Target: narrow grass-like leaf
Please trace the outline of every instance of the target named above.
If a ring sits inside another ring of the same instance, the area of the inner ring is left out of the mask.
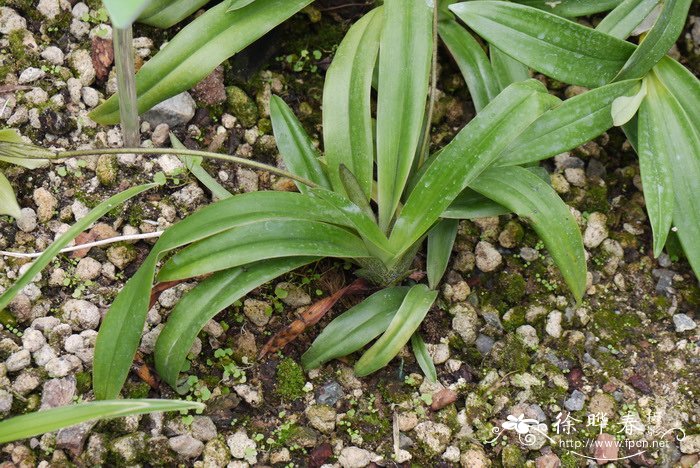
[[[136,83],[139,113],[143,113],[160,102],[191,88],[208,75],[221,63],[259,38],[283,21],[310,3],[312,0],[258,0],[250,5],[234,12],[227,13],[228,2],[222,2],[194,20],[184,28],[160,51],[140,69],[136,76]],[[90,113],[91,119],[100,124],[107,125],[119,123],[119,109],[118,96],[114,95]]]
[[[372,79],[376,64],[382,27],[384,23],[383,7],[370,11],[352,26],[342,41],[326,74],[323,98],[323,133],[325,154],[333,187],[337,190],[343,190],[339,174],[340,164],[347,166],[357,179],[365,198],[369,201],[373,178],[374,144],[371,104]]]
[[[117,28],[122,28],[129,27],[144,10],[151,0],[102,0],[110,16],[113,26]]]
[[[416,153],[425,114],[425,101],[428,91],[429,73],[432,51],[432,10],[425,0],[386,0],[384,7],[384,22],[380,48],[379,63],[377,115],[377,162],[379,221],[380,228],[387,233],[404,188]]]
[[[178,156],[180,160],[184,162],[188,170],[206,187],[207,187],[218,200],[229,198],[233,195],[220,184],[201,166],[203,159],[202,157],[194,156]],[[186,148],[173,133],[170,133],[170,138],[171,144],[174,149],[184,149]]]
[[[208,3],[208,0],[151,0],[146,8],[138,18],[138,22],[163,29],[168,29],[186,18]]]
[[[526,65],[510,56],[494,45],[489,45],[489,53],[491,62],[500,90],[504,89],[511,84],[526,80],[530,78],[529,69]]]
[[[79,220],[57,239],[45,250],[41,256],[36,259],[20,278],[15,281],[0,297],[0,310],[3,310],[18,293],[59,254],[60,250],[97,220],[104,215],[129,199],[147,190],[157,186],[157,184],[145,184],[133,187],[111,197],[94,208],[84,217]]]
[[[428,234],[427,249],[427,258],[426,265],[428,282],[431,289],[436,289],[447,267],[457,233],[459,222],[453,219],[445,219],[438,222]]]
[[[560,16],[571,17],[586,16],[610,10],[618,6],[623,0],[514,0],[518,3],[547,11]]]
[[[386,330],[403,301],[409,289],[408,287],[393,287],[380,290],[336,318],[328,325],[324,329],[311,346],[302,356],[302,363],[305,369],[313,369],[330,360],[347,355],[360,349]]]
[[[515,166],[509,167],[492,168],[482,173],[469,187],[508,208],[520,216],[527,218],[545,245],[577,301],[580,301],[585,290],[586,280],[586,257],[581,234],[577,224],[568,207],[551,187],[538,176],[524,168]]]
[[[615,78],[616,81],[642,77],[667,54],[682,32],[689,9],[693,0],[665,0],[660,16],[645,38],[629,58]]]
[[[316,221],[331,220],[338,225],[347,222],[344,217],[339,217],[336,209],[319,200],[312,199],[302,194],[286,192],[251,192],[226,199],[205,207],[181,221],[164,232],[140,268],[119,293],[104,319],[96,342],[93,369],[93,385],[97,399],[112,399],[117,397],[127,376],[140,340],[148,308],[150,292],[158,260],[169,251],[231,229],[267,219],[291,218]]]
[[[673,220],[674,196],[672,175],[670,166],[677,143],[669,140],[672,135],[667,133],[665,124],[659,120],[666,117],[657,104],[659,99],[659,82],[652,75],[644,80],[648,84],[650,97],[640,105],[638,123],[638,153],[645,203],[653,234],[653,246],[654,256],[658,257],[662,252]]]
[[[440,21],[438,28],[440,37],[444,42],[458,66],[465,80],[477,112],[487,105],[501,91],[495,76],[492,66],[481,45],[462,27],[454,20]]]
[[[367,257],[369,254],[363,241],[351,232],[340,227],[320,222],[275,217],[261,220],[204,239],[180,251],[165,263],[158,275],[159,281],[170,281],[193,277],[258,261],[273,258],[296,256],[325,256],[345,258]]]
[[[548,109],[560,101],[547,93],[543,84],[535,80],[528,80],[510,86],[488,105],[456,135],[454,139],[433,159],[409,196],[390,236],[390,243],[397,252],[404,251],[425,234],[463,189],[486,168],[492,164],[512,140]]]
[[[596,28],[599,31],[619,39],[626,39],[645,19],[660,3],[660,0],[625,0],[605,17]]]
[[[79,403],[79,404],[63,406],[35,412],[3,420],[0,424],[0,443],[5,443],[17,440],[25,439],[75,425],[80,423],[98,419],[107,419],[155,412],[197,410],[201,410],[205,408],[204,404],[198,402],[160,399],[128,399],[119,400]]]
[[[270,102],[270,114],[276,143],[286,165],[293,173],[312,181],[325,188],[331,188],[330,183],[319,160],[319,154],[308,135],[288,105],[279,96],[272,96]],[[302,193],[306,193],[307,187],[299,182],[294,182]]]
[[[511,143],[497,163],[499,165],[517,165],[531,163],[562,153],[578,146],[600,135],[613,126],[611,111],[612,104],[618,97],[636,94],[640,86],[639,80],[630,80],[603,86],[581,94],[565,101],[559,106],[545,113]]]
[[[198,334],[207,322],[224,309],[230,306],[254,289],[279,276],[311,262],[316,257],[293,257],[267,260],[246,266],[218,272],[205,280],[185,295],[181,299],[168,317],[168,321],[157,339],[155,351],[155,363],[157,372],[168,384],[175,387],[178,376],[185,363],[186,357]]]
[[[425,284],[419,284],[411,287],[383,335],[362,356],[355,365],[355,374],[361,377],[372,373],[388,364],[408,341],[417,329],[433,304],[437,296],[437,292],[430,290]]]
[[[673,215],[673,223],[688,260],[696,275],[700,275],[700,245],[697,241],[700,237],[700,200],[697,196],[700,190],[700,132],[676,97],[653,75],[649,81],[649,91],[645,102],[658,125],[654,130],[653,137],[661,138],[667,150],[670,164],[675,201]],[[641,147],[642,131],[640,127],[639,141]],[[662,145],[657,142],[655,146],[658,148]]]
[[[415,332],[411,337],[411,341],[412,349],[418,363],[426,378],[433,383],[437,382],[437,374],[435,366],[424,341],[419,332]]]
[[[12,187],[9,181],[1,171],[0,173],[0,215],[10,215],[16,219],[20,217],[20,208],[17,201]]]
[[[450,9],[471,28],[486,40],[532,68],[556,79],[568,83],[591,87],[601,86],[614,78],[635,49],[634,45],[544,11],[513,3],[498,1],[470,1],[451,5]]]

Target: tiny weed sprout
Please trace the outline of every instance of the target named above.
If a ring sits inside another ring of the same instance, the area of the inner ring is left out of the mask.
[[[316,145],[288,104],[279,95],[269,98],[270,122],[283,164],[277,167],[246,158],[186,148],[173,134],[170,148],[140,148],[138,115],[197,84],[220,64],[310,4],[312,0],[224,0],[192,20],[134,75],[131,27],[133,21],[168,29],[208,4],[201,0],[103,1],[113,25],[119,92],[93,109],[89,117],[101,125],[122,124],[126,147],[56,151],[35,146],[13,129],[0,129],[0,162],[36,169],[56,159],[135,152],[145,157],[176,153],[187,170],[212,194],[215,201],[163,231],[140,266],[115,297],[101,323],[95,346],[92,384],[96,400],[11,418],[0,423],[0,443],[29,437],[85,421],[158,411],[201,410],[213,394],[205,379],[189,374],[188,355],[200,332],[211,319],[229,307],[239,307],[245,295],[279,277],[328,257],[342,260],[358,279],[300,313],[301,328],[315,324],[348,291],[367,296],[331,321],[301,356],[306,371],[355,352],[354,374],[364,377],[385,367],[410,342],[416,361],[429,381],[437,382],[437,371],[419,328],[438,303],[438,288],[447,269],[461,221],[510,213],[520,217],[540,237],[535,258],[547,251],[563,283],[537,272],[536,278],[548,291],[569,292],[571,305],[581,303],[587,284],[586,252],[577,219],[550,184],[549,174],[536,164],[584,144],[616,126],[622,128],[638,156],[646,207],[653,236],[653,256],[662,254],[673,228],[695,274],[700,272],[700,81],[667,53],[681,32],[692,0],[465,1],[385,0],[351,25],[335,51],[324,78],[321,145]],[[153,361],[159,377],[179,394],[198,401],[118,399],[134,363],[154,293],[191,278],[198,281],[171,310],[156,341]],[[443,44],[465,80],[476,114],[448,143],[431,148],[431,124],[437,95],[438,43]],[[0,312],[78,235],[123,202],[176,178],[164,169],[151,182],[131,187],[98,204],[62,234],[0,295]],[[204,158],[226,161],[291,179],[297,191],[256,191],[233,195],[201,166]],[[207,363],[221,370],[225,381],[241,384],[248,378],[230,348],[218,349]],[[542,82],[531,77],[531,69],[564,83],[585,87],[585,91],[563,101],[550,93]],[[0,171],[0,214],[20,218],[21,210],[8,179]],[[324,53],[310,47],[292,67],[317,73]],[[293,401],[304,397],[304,374],[300,366],[288,359],[300,387],[285,397]],[[608,12],[594,30],[570,18]],[[417,257],[425,257],[425,275],[411,275]],[[262,352],[279,350],[278,342],[274,336]],[[287,289],[275,289],[274,300],[287,298]],[[420,397],[431,405],[433,395]]]

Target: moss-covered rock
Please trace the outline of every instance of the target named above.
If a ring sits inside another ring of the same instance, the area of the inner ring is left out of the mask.
[[[250,97],[240,88],[236,86],[230,86],[226,88],[227,101],[226,102],[227,110],[239,120],[243,126],[249,128],[255,126],[258,120],[258,108],[254,100]]]
[[[276,393],[284,400],[289,401],[293,401],[302,397],[304,393],[303,388],[305,384],[305,379],[302,368],[292,358],[285,358],[278,364],[276,372],[276,380],[277,384]]]

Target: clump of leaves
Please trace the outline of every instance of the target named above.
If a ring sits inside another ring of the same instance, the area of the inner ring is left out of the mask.
[[[271,99],[271,119],[280,151],[301,192],[255,192],[233,196],[204,208],[165,232],[142,266],[117,297],[103,323],[97,342],[94,370],[95,393],[102,399],[117,395],[126,378],[147,311],[149,293],[159,260],[171,251],[187,246],[170,257],[159,270],[157,281],[174,281],[214,273],[183,297],[170,316],[158,340],[155,353],[156,368],[165,381],[175,385],[193,340],[207,321],[253,289],[285,273],[326,256],[348,259],[359,267],[356,274],[384,288],[331,322],[301,361],[308,368],[358,350],[378,338],[354,366],[357,375],[367,375],[388,363],[414,334],[438,295],[435,289],[445,269],[454,237],[455,219],[483,216],[483,210],[513,211],[527,218],[542,238],[577,300],[584,293],[586,270],[582,239],[572,215],[550,186],[534,172],[517,166],[512,149],[518,141],[518,153],[537,153],[536,145],[557,146],[559,153],[585,142],[590,134],[571,129],[571,120],[559,121],[570,109],[557,113],[563,104],[535,80],[506,83],[485,102],[482,111],[444,149],[428,157],[424,150],[426,107],[434,42],[433,11],[425,2],[390,0],[358,21],[342,42],[325,79],[323,121],[325,155],[322,159],[289,107],[278,96]],[[428,237],[429,284],[403,284],[415,255]],[[413,341],[428,375],[435,375],[421,340]],[[372,111],[372,77],[378,67],[376,116]],[[616,89],[622,94],[638,84],[627,82]]]
[[[700,81],[688,70],[666,54],[682,32],[692,0],[626,0],[611,11],[594,30],[546,11],[502,1],[477,1],[454,4],[449,7],[456,15],[493,47],[509,51],[509,55],[540,72],[560,81],[595,88],[584,95],[608,95],[612,102],[610,106],[589,108],[588,115],[582,117],[590,124],[599,120],[622,127],[638,155],[643,188],[654,241],[654,255],[658,256],[665,247],[669,232],[673,228],[696,275],[700,275],[700,246],[697,241],[700,231],[700,162],[697,157],[700,153]],[[607,92],[630,80],[638,80],[633,94],[622,96]],[[625,40],[630,36],[639,36],[638,46]],[[471,35],[455,23],[452,27],[461,29],[461,35]],[[551,155],[547,150],[539,154],[543,157]]]
[[[20,208],[17,202],[13,189],[8,180],[2,172],[0,172],[0,215],[9,215],[15,218],[19,218],[20,214]],[[47,166],[49,160],[32,158],[30,154],[25,155],[21,150],[15,155],[18,157],[5,157],[0,154],[0,162],[8,163],[31,169]],[[38,152],[41,153],[41,149],[26,144],[19,133],[15,129],[8,128],[4,129],[0,129],[0,143],[11,143],[16,145],[21,149],[25,148],[36,156]]]

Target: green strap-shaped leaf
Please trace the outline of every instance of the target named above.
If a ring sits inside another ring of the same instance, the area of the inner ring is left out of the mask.
[[[511,213],[510,210],[469,188],[461,192],[443,213],[440,217],[448,219],[474,219],[486,217],[498,216]]]
[[[393,256],[390,251],[388,240],[379,228],[374,219],[369,216],[366,212],[343,196],[333,191],[322,189],[311,189],[311,192],[314,196],[326,201],[337,209],[340,215],[345,217],[354,227],[360,236],[364,241],[370,253],[375,257],[387,262],[389,262]]]
[[[117,28],[124,28],[129,27],[144,10],[147,7],[151,0],[102,0],[110,16],[113,26]]]
[[[599,31],[619,39],[626,39],[645,19],[660,3],[660,0],[625,0],[605,17],[596,28]]]
[[[459,223],[456,219],[445,219],[438,222],[428,234],[427,249],[427,258],[426,265],[428,282],[431,289],[436,289],[446,270],[455,240]]]
[[[343,228],[321,222],[295,219],[281,219],[277,216],[252,222],[202,240],[175,254],[161,269],[158,276],[158,281],[170,281],[193,277],[258,261],[273,258],[296,256],[310,256],[352,258],[370,256],[363,241],[351,232]]]
[[[429,353],[426,345],[422,337],[419,332],[415,332],[411,338],[412,349],[418,363],[425,376],[429,381],[434,383],[437,382],[437,373],[432,358]]]
[[[524,168],[514,166],[508,167],[493,168],[483,172],[470,186],[474,190],[508,208],[518,215],[529,219],[533,228],[543,241],[550,254],[559,268],[565,281],[578,301],[582,299],[586,283],[586,263],[584,246],[579,228],[568,207],[551,187],[538,176]]]
[[[586,16],[610,10],[618,6],[623,0],[514,0],[518,3],[540,9],[560,16],[571,17]]]
[[[674,196],[671,166],[672,155],[676,148],[676,143],[668,139],[673,135],[666,133],[666,125],[660,120],[666,118],[657,105],[659,98],[659,81],[650,74],[645,80],[648,89],[649,99],[644,99],[639,109],[637,138],[640,169],[646,207],[652,229],[653,236],[654,254],[657,258],[662,252],[673,218]]]
[[[417,149],[424,118],[432,50],[432,10],[425,0],[386,0],[384,7],[384,19],[379,58],[377,117],[377,158],[379,225],[383,231],[387,232],[402,195]]]
[[[382,27],[384,23],[383,8],[381,7],[369,12],[352,26],[340,44],[326,75],[323,98],[323,133],[325,154],[333,187],[337,190],[343,191],[338,169],[342,163],[349,168],[356,178],[367,201],[370,197],[373,178],[374,145],[371,103],[372,79],[376,64]]]
[[[340,164],[339,171],[340,179],[344,189],[350,201],[351,201],[361,209],[367,216],[370,219],[376,223],[376,216],[371,206],[369,201],[365,196],[359,183],[352,172],[343,164]]]
[[[218,65],[262,36],[276,26],[313,1],[311,0],[258,0],[243,9],[227,13],[228,2],[222,2],[194,20],[184,28],[160,51],[140,69],[136,76],[136,83],[139,113],[143,113],[162,101],[191,88],[213,71]],[[105,125],[116,124],[120,122],[118,96],[114,94],[105,102],[92,111],[89,117],[96,122]]]
[[[330,183],[321,165],[318,152],[308,135],[288,105],[279,96],[272,96],[270,102],[270,115],[277,146],[288,169],[295,174],[312,181],[325,188],[331,188]],[[305,194],[307,187],[303,184],[295,182],[301,192]]]
[[[536,162],[572,149],[600,135],[614,125],[610,108],[617,97],[636,94],[640,86],[638,79],[625,81],[602,86],[564,101],[561,105],[545,113],[511,143],[497,163],[499,165],[518,165]]]
[[[677,101],[685,111],[696,130],[700,133],[700,81],[685,67],[670,57],[664,57],[660,61],[654,68],[655,75],[664,85],[668,92],[674,95]]]
[[[29,438],[92,420],[114,418],[155,412],[197,410],[204,410],[204,404],[198,402],[160,399],[126,399],[109,401],[89,402],[63,406],[35,412],[3,420],[0,426],[0,443],[4,443]]]
[[[28,152],[45,151],[41,148],[38,148],[32,145],[27,145],[22,138],[18,130],[11,128],[0,129],[0,146],[4,142],[14,144],[26,145],[25,146]],[[0,161],[16,165],[30,169],[33,169],[47,166],[50,161],[46,159],[24,158],[25,159],[12,157],[12,158],[0,156]]]
[[[228,10],[226,11],[235,11],[245,7],[257,0],[230,0]]]
[[[208,3],[208,0],[151,0],[148,6],[141,14],[138,19],[138,22],[163,29],[168,29],[186,18]]]
[[[1,171],[0,173],[0,215],[9,215],[17,219],[20,217],[20,208],[17,201],[12,187],[9,181]]]
[[[3,310],[18,293],[59,254],[60,250],[101,217],[107,213],[131,198],[145,191],[157,186],[157,184],[145,184],[133,187],[111,197],[105,201],[99,204],[72,226],[49,246],[31,265],[20,278],[15,281],[12,286],[5,291],[0,297],[0,310]],[[0,173],[0,181],[4,178]]]
[[[500,88],[489,60],[481,46],[471,34],[453,20],[439,22],[438,28],[440,37],[444,42],[458,66],[465,80],[477,113],[500,93]]]
[[[511,84],[526,80],[530,78],[529,69],[526,65],[510,56],[495,46],[490,45],[489,50],[490,58],[496,79],[499,85],[500,90],[504,89]]]
[[[651,170],[657,171],[665,169],[662,157],[666,159],[671,172],[674,201],[673,216],[673,223],[690,263],[697,275],[700,271],[700,247],[697,241],[700,235],[700,200],[697,195],[700,191],[700,136],[688,114],[677,100],[653,73],[648,80],[648,94],[640,110],[639,123],[639,137],[640,163],[642,171],[648,170],[651,163],[659,165]],[[655,209],[649,201],[654,200],[656,187],[647,188],[643,173],[643,183],[648,210]],[[645,151],[644,140],[648,140],[649,150],[654,159],[650,164],[642,166],[642,155]],[[663,233],[654,231],[655,236],[659,243],[655,243],[655,252],[659,252],[663,246],[661,242]],[[670,209],[665,202],[656,211]],[[654,219],[653,227],[661,222]],[[667,212],[657,213],[665,218]]]
[[[408,287],[393,287],[380,290],[336,318],[328,325],[324,329],[311,346],[302,357],[302,363],[305,369],[313,369],[333,359],[347,355],[360,349],[386,330],[403,301],[409,289]]]
[[[347,221],[334,208],[324,202],[298,193],[282,192],[251,192],[220,201],[203,208],[181,221],[164,232],[138,271],[126,284],[117,296],[102,323],[95,347],[95,357],[93,367],[93,384],[95,395],[98,399],[112,399],[117,397],[127,376],[140,341],[148,307],[150,292],[158,261],[169,251],[228,230],[266,219],[275,219],[283,217],[314,221],[333,220],[337,225]]]
[[[665,56],[677,39],[683,29],[692,0],[665,0],[661,14],[652,28],[647,34],[645,38],[629,58],[615,78],[616,81],[642,77]]]
[[[177,156],[184,163],[189,171],[206,187],[208,188],[217,199],[225,199],[234,196],[227,190],[202,167],[203,158],[198,156]],[[186,148],[173,133],[170,133],[170,138],[171,144],[174,149],[184,149]]]
[[[183,297],[169,315],[168,320],[157,340],[155,350],[155,361],[156,369],[161,378],[174,388],[179,374],[185,363],[187,355],[198,334],[207,322],[220,312],[231,305],[254,289],[279,276],[314,261],[316,257],[292,257],[267,260],[246,266],[218,272],[202,282]]]
[[[488,41],[530,67],[563,82],[590,87],[600,86],[612,80],[633,53],[635,46],[631,44],[586,27],[542,10],[512,3],[499,1],[471,1],[451,5],[450,9],[471,28]]]
[[[430,163],[408,198],[390,236],[390,245],[398,252],[403,252],[423,236],[464,188],[485,169],[492,164],[507,145],[539,116],[560,101],[546,92],[546,88],[537,80],[530,80],[510,85],[457,134],[457,135]]]
[[[401,349],[410,339],[428,312],[437,297],[437,292],[429,289],[426,285],[420,284],[411,287],[383,335],[362,356],[355,365],[355,373],[361,377],[372,373],[388,364],[398,353]]]

